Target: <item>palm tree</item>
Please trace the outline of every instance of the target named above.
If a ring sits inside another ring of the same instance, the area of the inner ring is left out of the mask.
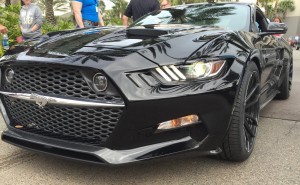
[[[269,12],[270,7],[269,4],[274,2],[274,0],[260,0],[256,1],[260,3],[258,4],[262,4],[260,5],[265,9],[265,13],[267,17],[270,17],[269,13],[270,11]]]
[[[46,0],[45,3],[46,19],[47,22],[53,25],[57,24],[56,23],[56,20],[54,15],[53,4],[53,0]]]
[[[278,7],[279,0],[275,0],[274,12],[274,16],[276,16],[277,15]]]
[[[5,0],[5,6],[9,6],[11,3],[11,1],[9,0]]]
[[[56,20],[54,14],[54,10],[59,11],[66,11],[68,9],[66,5],[69,1],[67,0],[36,0],[37,4],[45,14],[46,16],[46,21],[51,24],[56,24]]]
[[[293,0],[282,0],[284,1],[280,1],[278,5],[278,12],[282,13],[283,17],[282,15],[282,18],[285,19],[288,11],[294,11],[295,9],[295,5]]]
[[[128,3],[124,0],[112,0],[112,1],[115,5],[112,10],[111,15],[111,16],[115,16],[116,17],[121,18],[126,8]]]
[[[5,6],[8,6],[12,4],[18,4],[19,2],[19,0],[5,0]],[[22,3],[22,0],[21,1]]]
[[[63,12],[68,10],[67,6],[65,5],[70,2],[68,1],[70,0],[53,0],[53,10],[57,11],[61,11]],[[45,14],[46,12],[45,13],[46,9],[46,4],[48,0],[37,0],[37,2],[36,0],[37,4],[41,9]]]

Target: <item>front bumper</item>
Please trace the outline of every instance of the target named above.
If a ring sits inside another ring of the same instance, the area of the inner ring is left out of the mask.
[[[96,163],[107,164],[121,164],[155,158],[182,152],[194,150],[198,152],[203,152],[207,154],[215,154],[220,152],[219,148],[222,144],[224,138],[228,129],[233,108],[232,107],[236,93],[237,84],[239,77],[239,73],[234,71],[241,68],[232,68],[227,74],[217,81],[211,81],[183,86],[178,86],[178,88],[163,86],[157,89],[148,87],[143,88],[135,87],[133,83],[128,81],[126,74],[119,83],[128,85],[120,89],[124,98],[124,109],[110,135],[105,138],[105,142],[95,145],[89,143],[77,142],[71,139],[67,140],[24,131],[25,130],[15,128],[16,123],[10,123],[11,116],[7,110],[7,103],[3,106],[4,98],[10,94],[4,94],[0,95],[1,101],[0,107],[5,121],[7,125],[7,130],[2,133],[2,140],[17,146],[41,152],[78,160]],[[158,123],[192,114],[199,115],[201,122],[189,126],[163,132],[156,132]],[[34,112],[38,110],[36,102],[30,102],[24,99],[26,111],[30,105],[32,107],[29,111]],[[64,126],[70,122],[61,122],[56,119],[56,123]],[[77,105],[61,105],[61,104],[54,105],[60,107],[68,106],[72,108]],[[73,128],[76,133],[81,131]],[[72,121],[76,124],[74,115]],[[46,105],[44,110],[51,106]],[[20,113],[15,111],[15,115]],[[39,119],[35,119],[37,124]],[[23,94],[24,98],[28,96]]]
[[[200,153],[211,154],[217,154],[227,130],[232,109],[232,101],[229,97],[228,93],[216,94],[206,94],[193,97],[184,97],[160,101],[160,108],[155,110],[158,102],[148,101],[150,102],[137,102],[128,104],[117,126],[105,145],[101,146],[96,146],[53,138],[30,133],[10,126],[10,120],[2,103],[1,110],[8,129],[2,133],[2,140],[16,146],[32,150],[87,162],[115,165],[145,160],[160,157],[177,153],[195,150]],[[165,118],[172,117],[179,114],[187,114],[194,113],[201,115],[201,122],[197,124],[173,130],[163,132],[155,133],[156,128],[153,128],[153,122]],[[147,112],[148,110],[148,114],[137,120],[135,119],[136,115]],[[180,102],[182,107],[177,107]],[[145,121],[141,122],[143,118]]]
[[[128,163],[150,159],[165,156],[167,155],[198,149],[201,143],[195,140],[190,137],[186,137],[179,140],[170,141],[151,145],[128,150],[112,150],[107,148],[82,145],[53,139],[36,136],[30,136],[26,134],[14,132],[13,130],[7,130],[2,133],[2,140],[13,145],[23,148],[39,152],[70,159],[86,162],[100,164],[104,164],[115,165]],[[217,154],[222,150],[216,149],[217,150],[207,151],[208,152],[203,151],[202,154]]]

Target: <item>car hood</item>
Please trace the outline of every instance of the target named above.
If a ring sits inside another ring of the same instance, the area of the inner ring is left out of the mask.
[[[125,29],[122,27],[98,28],[86,29],[74,31],[63,32],[53,36],[48,40],[36,45],[29,50],[26,55],[42,58],[47,58],[48,60],[60,58],[70,58],[81,56],[91,56],[98,60],[107,61],[117,61],[121,58],[127,57],[133,54],[138,54],[159,65],[162,65],[167,63],[182,62],[196,50],[212,39],[224,33],[225,31],[215,27],[199,27],[184,25],[178,25],[172,26],[168,25],[168,27],[152,27],[154,28],[136,27]]]

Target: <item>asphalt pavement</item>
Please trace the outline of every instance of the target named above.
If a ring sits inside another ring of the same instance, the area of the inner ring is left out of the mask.
[[[103,184],[167,184],[171,185],[182,184],[266,184],[274,185],[283,184],[300,184],[300,78],[300,51],[294,50],[294,75],[291,96],[288,100],[284,101],[274,100],[261,111],[257,138],[255,148],[250,158],[246,161],[242,163],[236,163],[220,160],[213,157],[201,156],[194,154],[174,156],[145,162],[116,167],[93,165],[49,156],[27,151],[13,146],[0,141],[0,185],[10,185],[14,184],[21,185],[47,184],[74,185],[78,184],[82,185]],[[6,129],[2,118],[0,124],[0,131]]]

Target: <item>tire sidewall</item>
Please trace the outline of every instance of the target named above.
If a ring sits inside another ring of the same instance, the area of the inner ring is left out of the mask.
[[[222,145],[225,146],[230,146],[226,149],[231,151],[224,151],[227,159],[235,161],[244,161],[249,157],[253,150],[255,142],[255,138],[249,151],[247,151],[246,146],[246,141],[245,130],[244,126],[245,118],[246,102],[245,102],[247,91],[248,86],[250,81],[250,77],[253,75],[257,75],[256,78],[260,84],[260,76],[259,71],[256,65],[252,60],[247,65],[244,75],[240,84],[239,84],[233,108],[233,113],[231,117],[230,126],[229,130],[227,134],[227,138],[225,138],[225,142],[229,142]],[[259,116],[259,103],[257,103],[257,120]]]

